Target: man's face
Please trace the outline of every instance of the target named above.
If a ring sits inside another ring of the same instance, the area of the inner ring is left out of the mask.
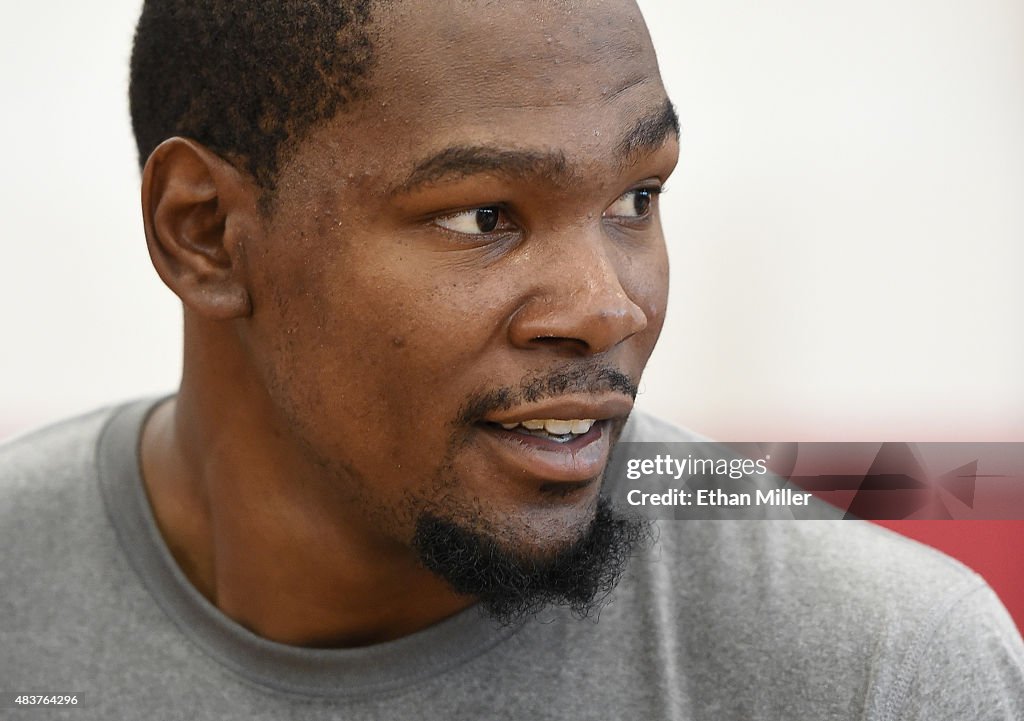
[[[382,16],[371,95],[307,137],[280,173],[277,195],[264,237],[245,248],[254,311],[241,336],[278,412],[281,431],[309,461],[326,509],[382,547],[409,548],[418,517],[426,511],[484,532],[519,551],[547,556],[577,539],[591,522],[608,453],[632,406],[632,396],[662,326],[669,273],[655,195],[677,162],[677,142],[666,115],[667,102],[640,12],[630,2],[552,2],[496,3],[455,1],[397,5]],[[546,430],[528,432],[523,421],[547,421]]]

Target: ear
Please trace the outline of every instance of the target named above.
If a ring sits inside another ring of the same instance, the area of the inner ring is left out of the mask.
[[[248,316],[251,312],[251,302],[245,275],[244,244],[261,226],[257,202],[258,191],[250,177],[216,154],[192,140],[176,137],[162,142],[148,158],[143,174],[142,205],[145,230],[150,256],[159,276],[189,309],[211,320],[224,320]]]

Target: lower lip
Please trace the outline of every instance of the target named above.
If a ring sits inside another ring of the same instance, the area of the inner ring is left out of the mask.
[[[506,430],[491,424],[484,425],[482,435],[492,447],[496,458],[516,474],[543,483],[579,484],[593,480],[603,473],[607,462],[610,448],[608,427],[609,421],[599,421],[586,433],[564,443]]]

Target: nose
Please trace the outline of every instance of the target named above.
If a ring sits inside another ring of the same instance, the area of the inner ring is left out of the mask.
[[[616,258],[616,250],[602,232],[590,234],[578,233],[574,239],[555,240],[545,245],[550,251],[539,254],[531,265],[533,280],[531,291],[512,316],[509,327],[510,342],[516,347],[524,349],[552,348],[570,355],[592,355],[606,352],[646,328],[648,324],[647,314],[629,295],[623,285],[622,258]]]

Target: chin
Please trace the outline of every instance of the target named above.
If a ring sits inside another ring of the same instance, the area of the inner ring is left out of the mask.
[[[557,506],[530,510],[520,513],[514,520],[507,514],[502,521],[505,529],[492,534],[496,541],[513,553],[537,556],[553,555],[573,545],[586,535],[597,515],[597,495],[572,505],[563,503]]]
[[[502,623],[510,623],[532,614],[549,605],[565,605],[581,617],[592,613],[615,586],[634,549],[652,538],[649,527],[645,521],[617,516],[606,499],[600,498],[597,502],[583,506],[574,513],[537,517],[529,514],[512,530],[506,522],[500,530],[479,517],[458,519],[425,513],[418,518],[413,544],[424,566],[443,579],[458,593],[476,597],[484,610]]]

